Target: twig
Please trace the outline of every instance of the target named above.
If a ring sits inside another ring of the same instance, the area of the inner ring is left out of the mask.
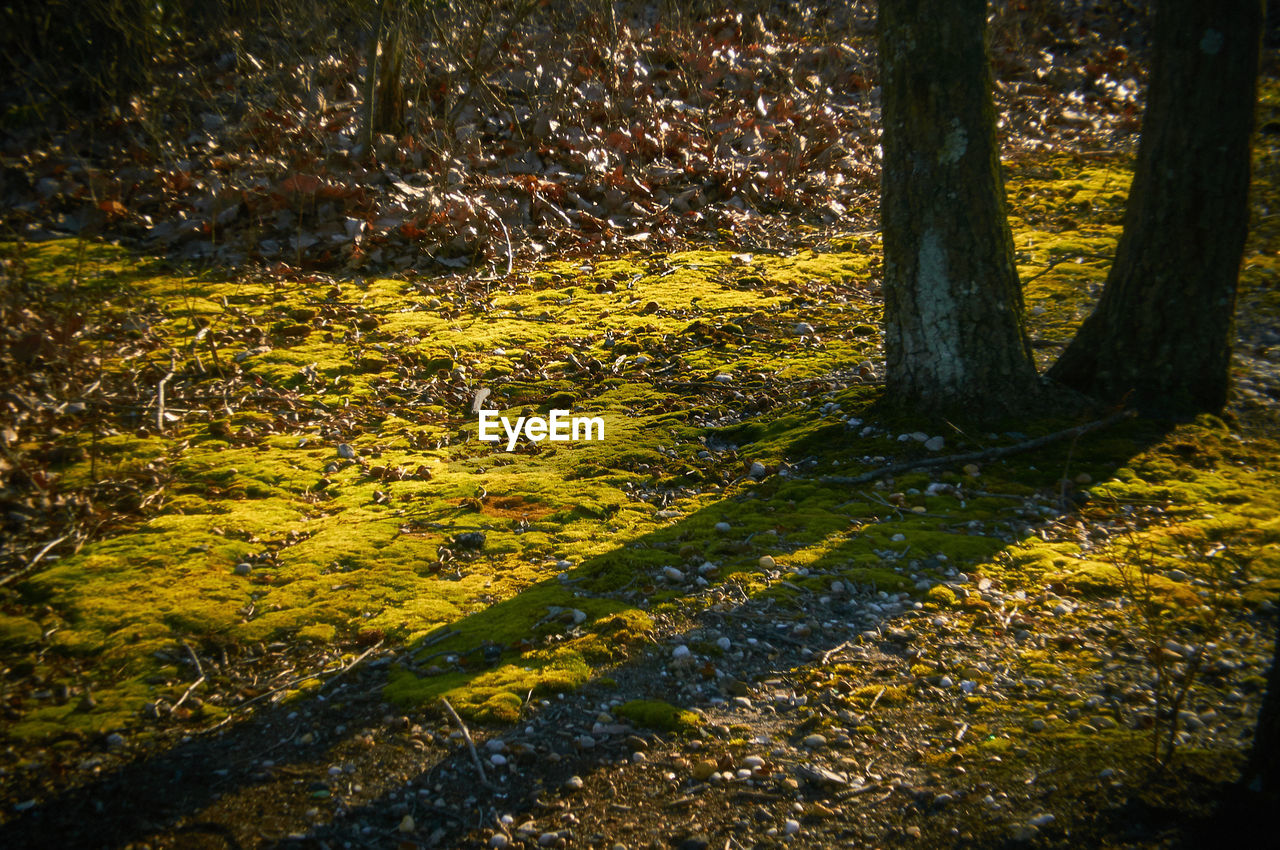
[[[198,674],[197,679],[191,683],[184,693],[173,706],[171,710],[176,710],[189,698],[196,688],[204,682],[206,678],[201,662],[189,643],[184,641],[183,645],[192,660]]]
[[[157,388],[157,432],[163,434],[164,428],[165,402],[165,387],[168,381],[173,378],[175,373],[171,369],[160,381]]]
[[[860,484],[914,469],[950,465],[972,461],[996,459],[1036,449],[1060,440],[1079,436],[1108,426],[1122,419],[1136,415],[1134,411],[1122,410],[1103,419],[1010,445],[983,450],[893,464],[856,476],[822,476],[818,480],[824,483],[849,484]]]
[[[493,788],[486,775],[472,738],[466,725],[447,699],[442,696],[441,701],[448,712],[458,726],[468,746],[471,757],[482,782],[486,787]]]
[[[324,676],[328,671],[322,670],[317,672],[297,677],[280,686],[258,695],[236,706],[236,710],[241,710],[252,704],[268,698],[287,690],[305,681]],[[348,672],[382,645],[382,641],[379,641],[364,652],[351,662],[337,671],[325,684],[334,680]]]
[[[21,578],[31,573],[38,564],[49,551],[62,542],[66,540],[69,535],[63,535],[45,545],[32,559],[26,566],[6,575],[0,579],[0,586],[3,586],[14,580]]]
[[[821,663],[825,665],[829,660],[832,655],[844,649],[849,647],[850,643],[849,641],[844,641],[824,653],[821,659]]]

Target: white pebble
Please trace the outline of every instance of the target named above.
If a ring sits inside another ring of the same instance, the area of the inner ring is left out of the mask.
[[[787,819],[784,824],[784,834],[789,835],[794,835],[799,833],[801,827],[798,821],[793,819]]]
[[[687,645],[682,644],[675,647],[672,652],[672,657],[676,659],[687,658],[692,655],[691,651]]]

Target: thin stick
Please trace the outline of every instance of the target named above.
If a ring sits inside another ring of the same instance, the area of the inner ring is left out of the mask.
[[[845,641],[825,652],[822,657],[821,663],[825,665],[834,654],[850,646],[850,641]]]
[[[206,680],[206,676],[201,663],[197,655],[188,643],[184,641],[183,645],[192,660],[198,674],[198,678],[190,685],[179,699],[173,706],[171,711],[177,709],[189,698],[196,688]]]
[[[157,412],[156,417],[157,427],[157,431],[162,434],[164,430],[165,402],[165,387],[168,381],[174,376],[175,372],[171,371],[160,380],[157,389]]]
[[[825,483],[848,484],[860,484],[906,471],[915,469],[950,465],[972,461],[996,459],[1036,449],[1060,440],[1079,436],[1108,426],[1122,419],[1136,415],[1134,411],[1122,410],[1103,419],[1014,444],[990,449],[892,464],[873,471],[856,476],[823,476],[817,479]]]
[[[0,586],[3,586],[11,581],[23,577],[33,571],[34,569],[47,553],[56,546],[66,540],[69,535],[63,535],[45,545],[26,566],[7,575],[0,579]]]
[[[461,731],[469,749],[471,757],[482,782],[486,787],[493,788],[486,775],[472,738],[466,725],[447,699],[442,696],[441,701]]]
[[[328,671],[321,671],[297,677],[284,684],[239,704],[234,710],[241,710],[252,704],[268,698],[287,690],[302,682],[324,676]],[[336,671],[334,675],[321,686],[323,687],[351,670],[382,645],[380,640],[344,667]]]

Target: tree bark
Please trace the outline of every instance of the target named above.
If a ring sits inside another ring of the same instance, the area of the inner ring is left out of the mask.
[[[1280,794],[1280,631],[1278,631],[1275,650],[1267,683],[1267,688],[1258,718],[1250,757],[1241,777],[1241,782],[1248,790],[1257,791],[1274,797]]]
[[[917,0],[882,0],[879,12],[883,126],[881,208],[885,263],[885,334],[887,390],[890,401],[931,412],[958,411],[985,417],[1023,408],[1040,387],[1023,324],[1023,298],[1016,270],[1000,169],[985,39],[986,0],[950,0],[944,4]]]
[[[1047,375],[1102,400],[1117,401],[1125,397],[1145,412],[1174,417],[1221,409],[1226,404],[1238,273],[1247,229],[1250,156],[1262,16],[1260,0],[1162,0],[1157,9],[1153,66],[1137,162],[1116,259],[1097,307]]]

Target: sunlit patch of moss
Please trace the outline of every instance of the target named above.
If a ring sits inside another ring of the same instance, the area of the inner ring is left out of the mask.
[[[865,685],[854,689],[849,696],[850,701],[859,706],[864,708],[868,707],[874,702],[877,706],[882,705],[888,706],[905,704],[910,701],[910,694],[905,687],[893,685],[876,685]]]
[[[697,729],[704,720],[696,712],[681,708],[659,700],[631,700],[613,710],[618,717],[630,720],[641,727],[670,732],[689,732]]]

